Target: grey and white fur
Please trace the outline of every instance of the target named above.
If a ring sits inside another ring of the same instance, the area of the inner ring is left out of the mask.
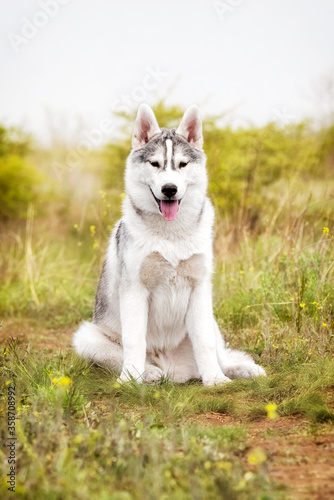
[[[232,378],[263,376],[266,372],[245,353],[226,348],[223,339],[213,315],[211,278],[213,270],[213,257],[212,248],[214,211],[211,203],[206,196],[207,186],[206,157],[203,151],[202,124],[197,106],[193,105],[186,111],[177,129],[160,129],[152,109],[143,103],[139,108],[134,127],[131,151],[127,161],[125,177],[125,194],[122,217],[112,232],[96,295],[93,322],[83,322],[74,335],[73,344],[78,354],[96,363],[113,367],[120,375],[119,380],[125,382],[133,378],[140,382],[152,383],[167,377],[174,382],[183,383],[190,379],[200,379],[207,386],[228,382]]]

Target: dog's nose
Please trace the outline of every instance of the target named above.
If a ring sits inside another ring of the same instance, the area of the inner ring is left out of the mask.
[[[169,198],[170,198],[176,194],[177,192],[177,186],[173,184],[166,184],[162,186],[161,190],[163,194]]]

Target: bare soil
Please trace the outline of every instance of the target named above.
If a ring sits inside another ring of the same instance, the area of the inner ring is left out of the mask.
[[[294,500],[329,500],[334,499],[334,427],[328,424],[320,427],[313,435],[307,432],[310,426],[309,422],[300,418],[280,417],[273,420],[263,419],[247,423],[248,434],[246,443],[246,447],[250,450],[254,448],[261,448],[268,457],[267,464],[269,476],[276,482],[288,486],[287,498]],[[245,425],[245,423],[230,416],[217,413],[210,412],[190,418],[190,421],[210,426],[232,426]]]
[[[15,338],[20,345],[29,345],[37,349],[48,349],[52,350],[59,349],[67,349],[71,347],[73,330],[69,330],[68,328],[60,329],[51,329],[39,326],[38,322],[33,320],[24,320],[24,324],[21,320],[11,319],[4,322],[0,331],[0,344],[6,347],[6,341],[8,342],[11,337]]]

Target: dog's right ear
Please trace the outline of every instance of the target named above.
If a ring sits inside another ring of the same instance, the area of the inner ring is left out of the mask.
[[[155,135],[161,132],[159,127],[155,116],[152,110],[147,104],[143,103],[139,107],[137,115],[134,126],[134,130],[132,140],[132,148],[137,149],[142,147]]]
[[[202,150],[203,144],[202,123],[197,105],[191,105],[185,112],[176,133],[182,136],[197,149]]]

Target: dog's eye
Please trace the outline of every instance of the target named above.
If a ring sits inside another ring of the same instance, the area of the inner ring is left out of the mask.
[[[188,165],[189,162],[180,162],[179,167],[182,168]]]
[[[150,160],[150,164],[154,167],[159,167],[159,163],[156,161],[151,162]]]

